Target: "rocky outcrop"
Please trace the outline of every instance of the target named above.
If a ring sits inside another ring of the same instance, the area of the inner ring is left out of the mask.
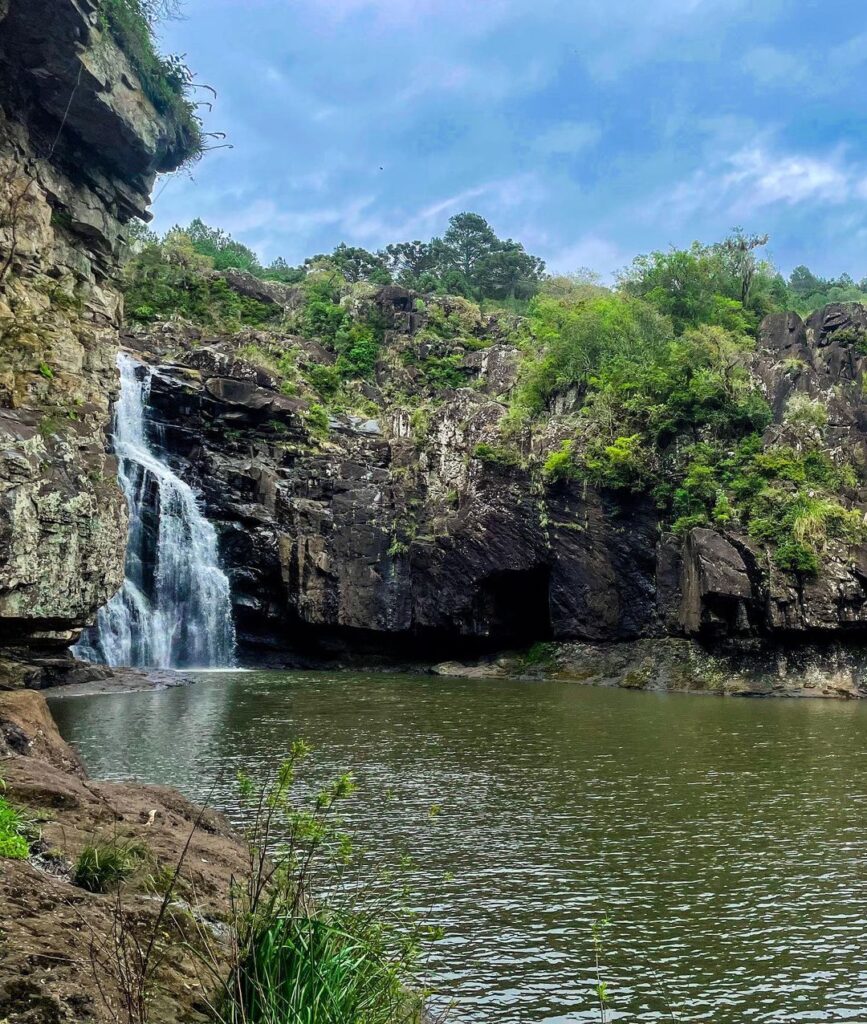
[[[0,694],[0,764],[5,782],[3,795],[30,819],[36,837],[28,860],[0,860],[0,900],[4,909],[0,948],[0,1019],[31,1024],[55,1024],[62,1021],[114,1023],[135,985],[135,941],[144,949],[157,926],[161,905],[159,881],[181,866],[170,907],[162,916],[156,936],[156,971],[148,982],[151,1019],[162,1021],[204,1021],[216,984],[207,958],[219,969],[230,911],[231,879],[242,877],[249,864],[249,851],[219,814],[195,807],[170,788],[123,783],[103,783],[89,779],[75,752],[60,738],[42,695],[26,691]],[[123,844],[136,850],[141,868],[124,883],[122,894],[93,893],[73,883],[72,866],[84,846],[95,842]],[[127,984],[123,984],[118,941],[123,938],[129,945]]]
[[[467,386],[441,390],[422,418],[398,396],[423,386],[414,359],[396,358],[410,346],[424,357],[431,349],[424,314],[404,289],[388,288],[376,296],[388,339],[375,382],[363,387],[378,413],[332,416],[327,434],[310,429],[310,396],[282,394],[279,377],[249,359],[249,351],[268,348],[268,337],[208,338],[177,324],[125,342],[159,365],[151,390],[152,413],[164,445],[183,476],[196,486],[220,534],[224,564],[231,577],[239,635],[248,656],[270,650],[274,657],[311,646],[391,652],[418,658],[543,640],[608,642],[679,635],[717,642],[733,638],[834,636],[867,630],[867,549],[829,540],[818,578],[798,578],[777,568],[764,547],[733,531],[695,529],[683,537],[663,532],[651,497],[602,494],[577,481],[545,482],[520,458],[501,454],[500,423],[517,374],[517,358],[491,324],[472,324],[479,344],[460,361]],[[805,324],[793,316],[767,319],[752,368],[776,412],[770,439],[798,445],[784,414],[793,392],[822,398],[830,412],[825,444],[831,455],[863,446],[860,337],[867,314],[860,306],[836,306],[818,313]],[[334,354],[303,338],[281,339],[281,350],[295,349],[300,366],[333,362]],[[531,439],[518,437],[512,450],[531,455]],[[560,421],[558,412],[546,428],[556,441]]]
[[[116,480],[116,464],[105,443],[111,402],[117,391],[116,351],[121,300],[116,280],[124,225],[133,216],[144,217],[155,172],[175,167],[185,156],[189,140],[149,103],[127,58],[101,26],[96,0],[6,0],[0,4],[0,660],[12,649],[29,659],[65,646],[121,583],[127,514]]]
[[[860,699],[867,698],[867,648],[837,643],[817,645],[765,639],[719,641],[708,647],[695,640],[668,638],[609,643],[604,645],[586,643],[538,644],[525,653],[506,653],[472,662],[450,661],[436,664],[431,671],[439,675],[469,678],[551,679],[650,692],[688,692],[723,696]]]

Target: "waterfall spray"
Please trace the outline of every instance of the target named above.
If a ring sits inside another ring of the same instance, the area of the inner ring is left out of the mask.
[[[178,477],[148,441],[145,417],[153,371],[122,352],[118,357],[122,391],[115,410],[114,445],[119,464],[119,481],[129,506],[130,522],[123,587],[98,614],[96,626],[84,633],[74,652],[80,657],[114,666],[171,667],[227,667],[233,665],[235,640],[228,579],[219,566],[216,531],[203,515],[191,487]]]

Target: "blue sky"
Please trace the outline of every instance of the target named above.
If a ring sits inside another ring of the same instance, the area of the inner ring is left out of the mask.
[[[253,246],[267,262],[281,254],[292,264],[343,241],[374,249],[386,243],[441,234],[450,215],[470,208],[486,216],[500,235],[517,238],[558,272],[587,266],[608,275],[641,251],[721,238],[734,225],[771,234],[770,252],[784,272],[802,261],[821,274],[867,276],[867,4],[862,0],[260,0],[185,0],[185,17],[161,29],[164,50],[184,53],[199,79],[219,92],[207,128],[227,132],[233,148],[214,151],[191,171],[161,181],[153,208],[160,231],[199,216]]]

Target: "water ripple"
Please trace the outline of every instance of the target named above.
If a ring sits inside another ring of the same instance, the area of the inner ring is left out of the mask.
[[[201,798],[218,777],[217,801],[238,822],[233,780],[239,766],[258,774],[272,770],[295,736],[305,736],[318,750],[322,776],[352,768],[361,784],[352,819],[375,854],[410,847],[419,865],[412,882],[419,901],[447,931],[426,965],[428,978],[444,999],[456,1001],[450,1020],[488,1024],[576,1024],[597,1021],[591,926],[605,912],[612,920],[603,948],[603,969],[614,1003],[612,1022],[686,1021],[719,1024],[867,1021],[867,975],[863,963],[867,852],[867,708],[832,702],[743,702],[598,690],[565,684],[441,680],[436,678],[312,673],[205,676],[192,688],[58,702],[54,712],[95,775],[169,783]],[[436,802],[442,812],[431,822],[427,809]]]

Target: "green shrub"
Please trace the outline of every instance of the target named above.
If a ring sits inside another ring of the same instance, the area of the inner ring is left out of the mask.
[[[573,455],[574,442],[570,440],[564,440],[558,449],[548,455],[543,465],[543,475],[547,481],[559,481],[569,479],[577,475]]]
[[[707,516],[705,512],[700,512],[682,516],[675,519],[672,525],[672,529],[675,533],[682,534],[688,533],[692,529],[698,527],[705,527],[709,525]]]
[[[614,490],[627,490],[636,491],[641,489],[649,482],[651,471],[651,457],[639,434],[617,437],[612,444],[607,444],[598,441],[591,444],[583,457],[583,466],[590,480],[597,486]]]
[[[93,893],[104,893],[129,877],[146,857],[146,852],[139,843],[115,839],[103,842],[96,841],[84,847],[78,857],[74,866],[72,876],[73,884]]]
[[[327,412],[323,406],[313,403],[309,407],[306,413],[306,423],[311,432],[319,436],[327,436],[329,429],[329,417]]]
[[[473,450],[473,457],[487,465],[503,469],[515,468],[521,466],[521,458],[518,452],[512,449],[500,446],[494,446],[487,443],[478,443]]]
[[[800,576],[813,576],[818,573],[819,565],[817,553],[799,541],[790,539],[782,542],[775,550],[773,556],[774,563],[785,572]]]
[[[839,328],[832,333],[829,339],[842,345],[854,347],[860,354],[864,354],[867,349],[867,332],[862,328],[855,325],[850,325]],[[862,294],[861,298],[863,302],[864,297]]]
[[[29,854],[29,845],[24,833],[24,826],[21,816],[4,798],[0,796],[0,858],[15,859],[26,859]]]
[[[460,388],[466,384],[466,371],[461,367],[462,355],[452,355],[443,357],[429,356],[421,363],[421,369],[429,386],[436,390],[447,388],[454,389]]]
[[[327,365],[316,364],[309,367],[305,372],[305,376],[309,384],[321,395],[326,398],[334,397],[340,387],[341,381],[340,375],[335,367]]]
[[[368,377],[372,375],[379,354],[380,344],[372,327],[364,323],[356,322],[352,323],[346,322],[337,329],[334,339],[335,347],[339,354],[336,366],[337,372],[345,378]]]
[[[797,393],[789,398],[786,404],[784,418],[786,423],[799,427],[811,428],[817,431],[822,431],[828,422],[828,411],[824,403],[817,399],[811,399],[807,394]]]

